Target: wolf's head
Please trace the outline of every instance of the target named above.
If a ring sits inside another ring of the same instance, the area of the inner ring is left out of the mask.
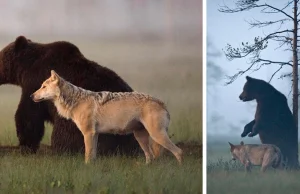
[[[51,76],[46,80],[42,83],[41,87],[30,96],[34,102],[39,102],[47,100],[53,100],[58,97],[59,97],[60,93],[59,83],[61,80],[60,76],[53,70],[51,70]]]
[[[245,142],[241,141],[240,145],[233,145],[232,143],[228,142],[230,146],[230,151],[232,155],[232,160],[236,160],[238,159],[238,155],[239,153],[240,147],[244,145],[244,143]]]

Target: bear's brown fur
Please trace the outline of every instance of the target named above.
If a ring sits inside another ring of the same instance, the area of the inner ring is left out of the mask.
[[[34,154],[37,150],[44,133],[44,122],[47,121],[53,124],[53,131],[51,139],[51,144],[55,151],[60,153],[67,152],[79,152],[84,150],[83,136],[74,123],[59,116],[53,104],[49,102],[35,103],[30,99],[30,95],[39,88],[42,82],[49,77],[51,68],[75,85],[94,91],[128,92],[132,91],[131,87],[113,71],[85,58],[76,46],[68,42],[60,41],[47,44],[37,43],[25,38],[24,36],[19,36],[16,40],[0,51],[0,84],[12,84],[22,87],[22,92],[21,99],[16,112],[15,118],[17,133],[21,150],[29,150]],[[139,146],[133,135],[115,135],[103,134],[99,136],[99,152],[104,154],[123,153],[135,152],[139,150]]]
[[[243,91],[239,97],[243,101],[250,101],[255,99],[257,102],[257,107],[255,115],[255,119],[246,125],[242,134],[240,135],[244,138],[247,134],[250,138],[258,134],[259,134],[260,139],[263,144],[273,144],[279,147],[282,153],[287,161],[287,166],[291,168],[298,168],[298,144],[297,131],[295,123],[291,112],[288,106],[287,99],[285,96],[268,83],[262,80],[257,79],[246,76],[247,81],[244,86]]]

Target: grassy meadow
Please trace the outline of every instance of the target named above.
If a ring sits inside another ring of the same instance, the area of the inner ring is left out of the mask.
[[[40,151],[37,155],[23,156],[17,151],[13,152],[0,151],[0,193],[125,193],[202,193],[202,154],[194,154],[186,150],[183,166],[178,166],[174,157],[166,154],[149,166],[144,165],[145,160],[142,156],[135,158],[116,156],[98,158],[95,165],[85,166],[83,155],[73,156],[56,156],[49,153]],[[135,90],[151,94],[165,101],[171,115],[171,123],[168,131],[175,143],[181,142],[199,145],[202,143],[202,70],[201,66],[202,60],[200,44],[182,43],[164,43],[160,41],[125,41],[81,40],[66,38],[61,38],[75,43],[86,57],[112,69],[128,82]],[[0,87],[0,146],[18,145],[18,141],[16,136],[14,116],[20,98],[21,90],[17,86],[6,85]],[[42,141],[44,145],[50,145],[51,125],[46,125],[45,135]],[[34,41],[47,43],[58,39],[30,37]],[[15,38],[0,41],[1,49]],[[199,149],[200,153],[201,146],[195,146]]]
[[[231,161],[231,157],[230,150],[228,143],[224,140],[216,141],[207,144],[207,193],[211,194],[218,193],[224,193],[225,190],[226,193],[237,194],[243,193],[244,194],[251,194],[255,193],[260,194],[290,194],[299,193],[300,187],[299,181],[300,175],[300,171],[295,171],[277,170],[270,168],[263,175],[260,171],[260,167],[256,166],[252,168],[252,172],[247,174],[244,168],[239,161]],[[244,142],[247,143],[257,143],[258,141],[251,141],[245,139]],[[233,140],[232,143],[236,144],[240,143]]]

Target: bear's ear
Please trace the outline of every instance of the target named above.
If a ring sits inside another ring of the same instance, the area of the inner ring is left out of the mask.
[[[51,70],[51,79],[52,81],[56,81],[57,80],[58,82],[59,78],[59,77],[57,73],[53,70]]]
[[[253,78],[249,76],[246,76],[246,80],[249,81],[253,80]]]
[[[28,45],[28,39],[27,41],[26,37],[22,36],[20,36],[16,38],[15,43],[15,50],[18,51],[19,51],[24,48]]]
[[[242,141],[241,140],[240,145],[244,145],[244,142]]]

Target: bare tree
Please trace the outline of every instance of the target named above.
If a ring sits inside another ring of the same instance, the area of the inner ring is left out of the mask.
[[[262,37],[259,36],[255,37],[253,43],[242,43],[242,47],[235,48],[229,44],[226,47],[224,52],[228,60],[232,60],[240,58],[250,58],[250,64],[246,69],[238,71],[237,73],[232,76],[228,76],[228,82],[225,84],[230,84],[236,80],[240,76],[251,70],[256,72],[264,66],[272,65],[276,65],[279,67],[273,73],[270,80],[271,81],[276,74],[281,71],[283,67],[291,67],[291,73],[283,75],[280,77],[292,76],[293,90],[293,115],[297,129],[297,138],[298,136],[298,54],[297,50],[298,46],[297,44],[298,40],[298,24],[300,20],[298,20],[298,4],[299,0],[293,0],[287,1],[285,5],[281,8],[274,6],[269,3],[259,3],[262,1],[256,0],[236,0],[234,9],[225,5],[221,6],[219,10],[220,12],[229,13],[236,13],[258,9],[261,13],[270,14],[279,14],[282,18],[280,19],[265,21],[256,20],[248,21],[249,27],[263,28],[277,26],[277,30]],[[276,61],[269,59],[263,58],[261,54],[264,50],[268,48],[268,44],[270,41],[280,43],[278,48],[291,53],[292,57],[292,61]],[[290,24],[291,28],[284,28],[283,26],[288,23]],[[297,152],[298,154],[298,147]]]

